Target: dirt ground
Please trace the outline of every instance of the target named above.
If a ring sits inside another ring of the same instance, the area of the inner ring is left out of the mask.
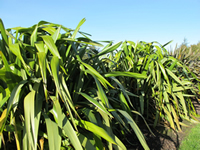
[[[190,131],[193,127],[197,125],[197,123],[193,123],[185,121],[183,123],[189,126],[187,127],[182,126],[182,133],[181,131],[177,132],[165,127],[161,127],[151,128],[155,136],[154,136],[150,133],[148,129],[146,129],[140,128],[146,139],[146,141],[148,145],[151,150],[178,150],[179,146],[180,146],[181,142],[184,138]],[[130,150],[143,150],[143,148],[137,138],[132,138],[135,137],[134,133],[127,136],[126,145],[127,149]],[[200,104],[199,104],[196,102],[194,102],[194,104],[197,114],[199,114],[200,116]],[[197,119],[200,121],[200,118]]]

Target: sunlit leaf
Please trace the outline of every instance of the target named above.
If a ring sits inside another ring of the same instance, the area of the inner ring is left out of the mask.
[[[102,105],[98,103],[99,102],[88,95],[84,93],[80,93],[82,92],[79,93],[89,101],[99,108],[100,109],[107,114],[111,116],[112,115],[108,112],[107,111]]]
[[[138,73],[126,72],[122,72],[116,71],[114,72],[107,73],[106,72],[105,77],[110,77],[115,76],[113,77],[117,76],[121,76],[132,77],[138,79],[144,79],[148,77],[145,75],[143,75]]]
[[[54,56],[56,56],[60,59],[61,58],[57,48],[51,36],[42,36],[43,39],[45,43],[49,49],[50,51],[53,55]]]
[[[78,121],[75,122],[81,127],[94,133],[100,136],[106,140],[114,144],[116,144],[115,140],[102,128],[90,122],[82,120]]]
[[[60,149],[61,145],[61,136],[59,132],[59,128],[57,124],[50,119],[47,115],[48,114],[43,113],[43,115],[45,119],[47,130],[48,139],[49,149],[52,150],[56,150]]]
[[[117,110],[123,115],[130,125],[134,131],[140,142],[145,150],[149,149],[149,148],[147,144],[143,135],[133,119],[132,119],[128,113],[122,110],[118,110],[120,109]]]

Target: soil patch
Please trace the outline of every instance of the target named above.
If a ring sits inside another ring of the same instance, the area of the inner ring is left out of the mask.
[[[198,122],[196,123],[192,123],[188,121],[184,121],[182,122],[188,126],[183,126],[181,127],[182,131],[177,132],[172,130],[172,129],[165,127],[159,126],[155,128],[150,127],[155,136],[152,135],[146,127],[142,125],[141,127],[139,126],[146,139],[146,141],[148,145],[151,150],[178,150],[179,146],[180,146],[181,142],[184,138],[184,137],[188,135],[191,129],[196,126]],[[126,139],[125,144],[128,150],[143,150],[143,148],[133,132],[131,132],[133,133],[127,136],[127,141]],[[194,102],[194,106],[196,110],[197,114],[199,114],[200,116],[200,104],[196,102]],[[200,118],[196,118],[199,120],[200,122]]]

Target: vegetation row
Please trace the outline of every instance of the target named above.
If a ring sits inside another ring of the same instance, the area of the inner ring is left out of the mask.
[[[120,42],[115,44],[108,42],[106,46],[89,38],[90,35],[79,30],[85,19],[82,19],[75,30],[70,29],[60,25],[42,21],[28,28],[17,27],[6,30],[1,19],[0,22],[0,115],[0,146],[5,149],[12,145],[17,149],[32,149],[30,150],[45,149],[55,150],[62,149],[75,149],[79,150],[84,149],[90,150],[95,149],[116,149],[114,150],[126,149],[125,142],[127,133],[134,132],[144,149],[149,149],[144,136],[140,129],[140,124],[145,124],[151,133],[151,128],[160,125],[166,125],[175,130],[181,130],[181,126],[184,125],[181,120],[186,119],[191,121],[195,121],[195,111],[192,101],[198,98],[198,77],[181,60],[169,54],[165,47],[169,43],[162,45],[157,42],[146,43],[142,41],[135,43],[131,41]],[[77,33],[81,36],[77,38]],[[103,47],[100,51],[97,49]]]

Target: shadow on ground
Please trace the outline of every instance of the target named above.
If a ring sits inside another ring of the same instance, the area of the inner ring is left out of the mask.
[[[144,135],[147,143],[150,149],[153,150],[178,150],[179,146],[180,146],[181,142],[184,138],[184,137],[188,135],[191,129],[197,125],[197,123],[192,123],[188,121],[183,121],[183,123],[187,125],[187,127],[183,126],[181,127],[182,131],[177,132],[172,130],[172,129],[160,126],[159,126],[155,128],[150,127],[153,132],[155,136],[153,136],[145,126],[146,125],[143,125],[139,126],[139,127]],[[138,139],[136,137],[134,131],[132,133],[128,135],[124,141],[125,144],[128,150],[143,150],[143,148],[140,143]],[[194,103],[195,109],[196,107],[197,114],[200,114],[200,104],[196,103]],[[197,119],[200,121],[200,118]]]

